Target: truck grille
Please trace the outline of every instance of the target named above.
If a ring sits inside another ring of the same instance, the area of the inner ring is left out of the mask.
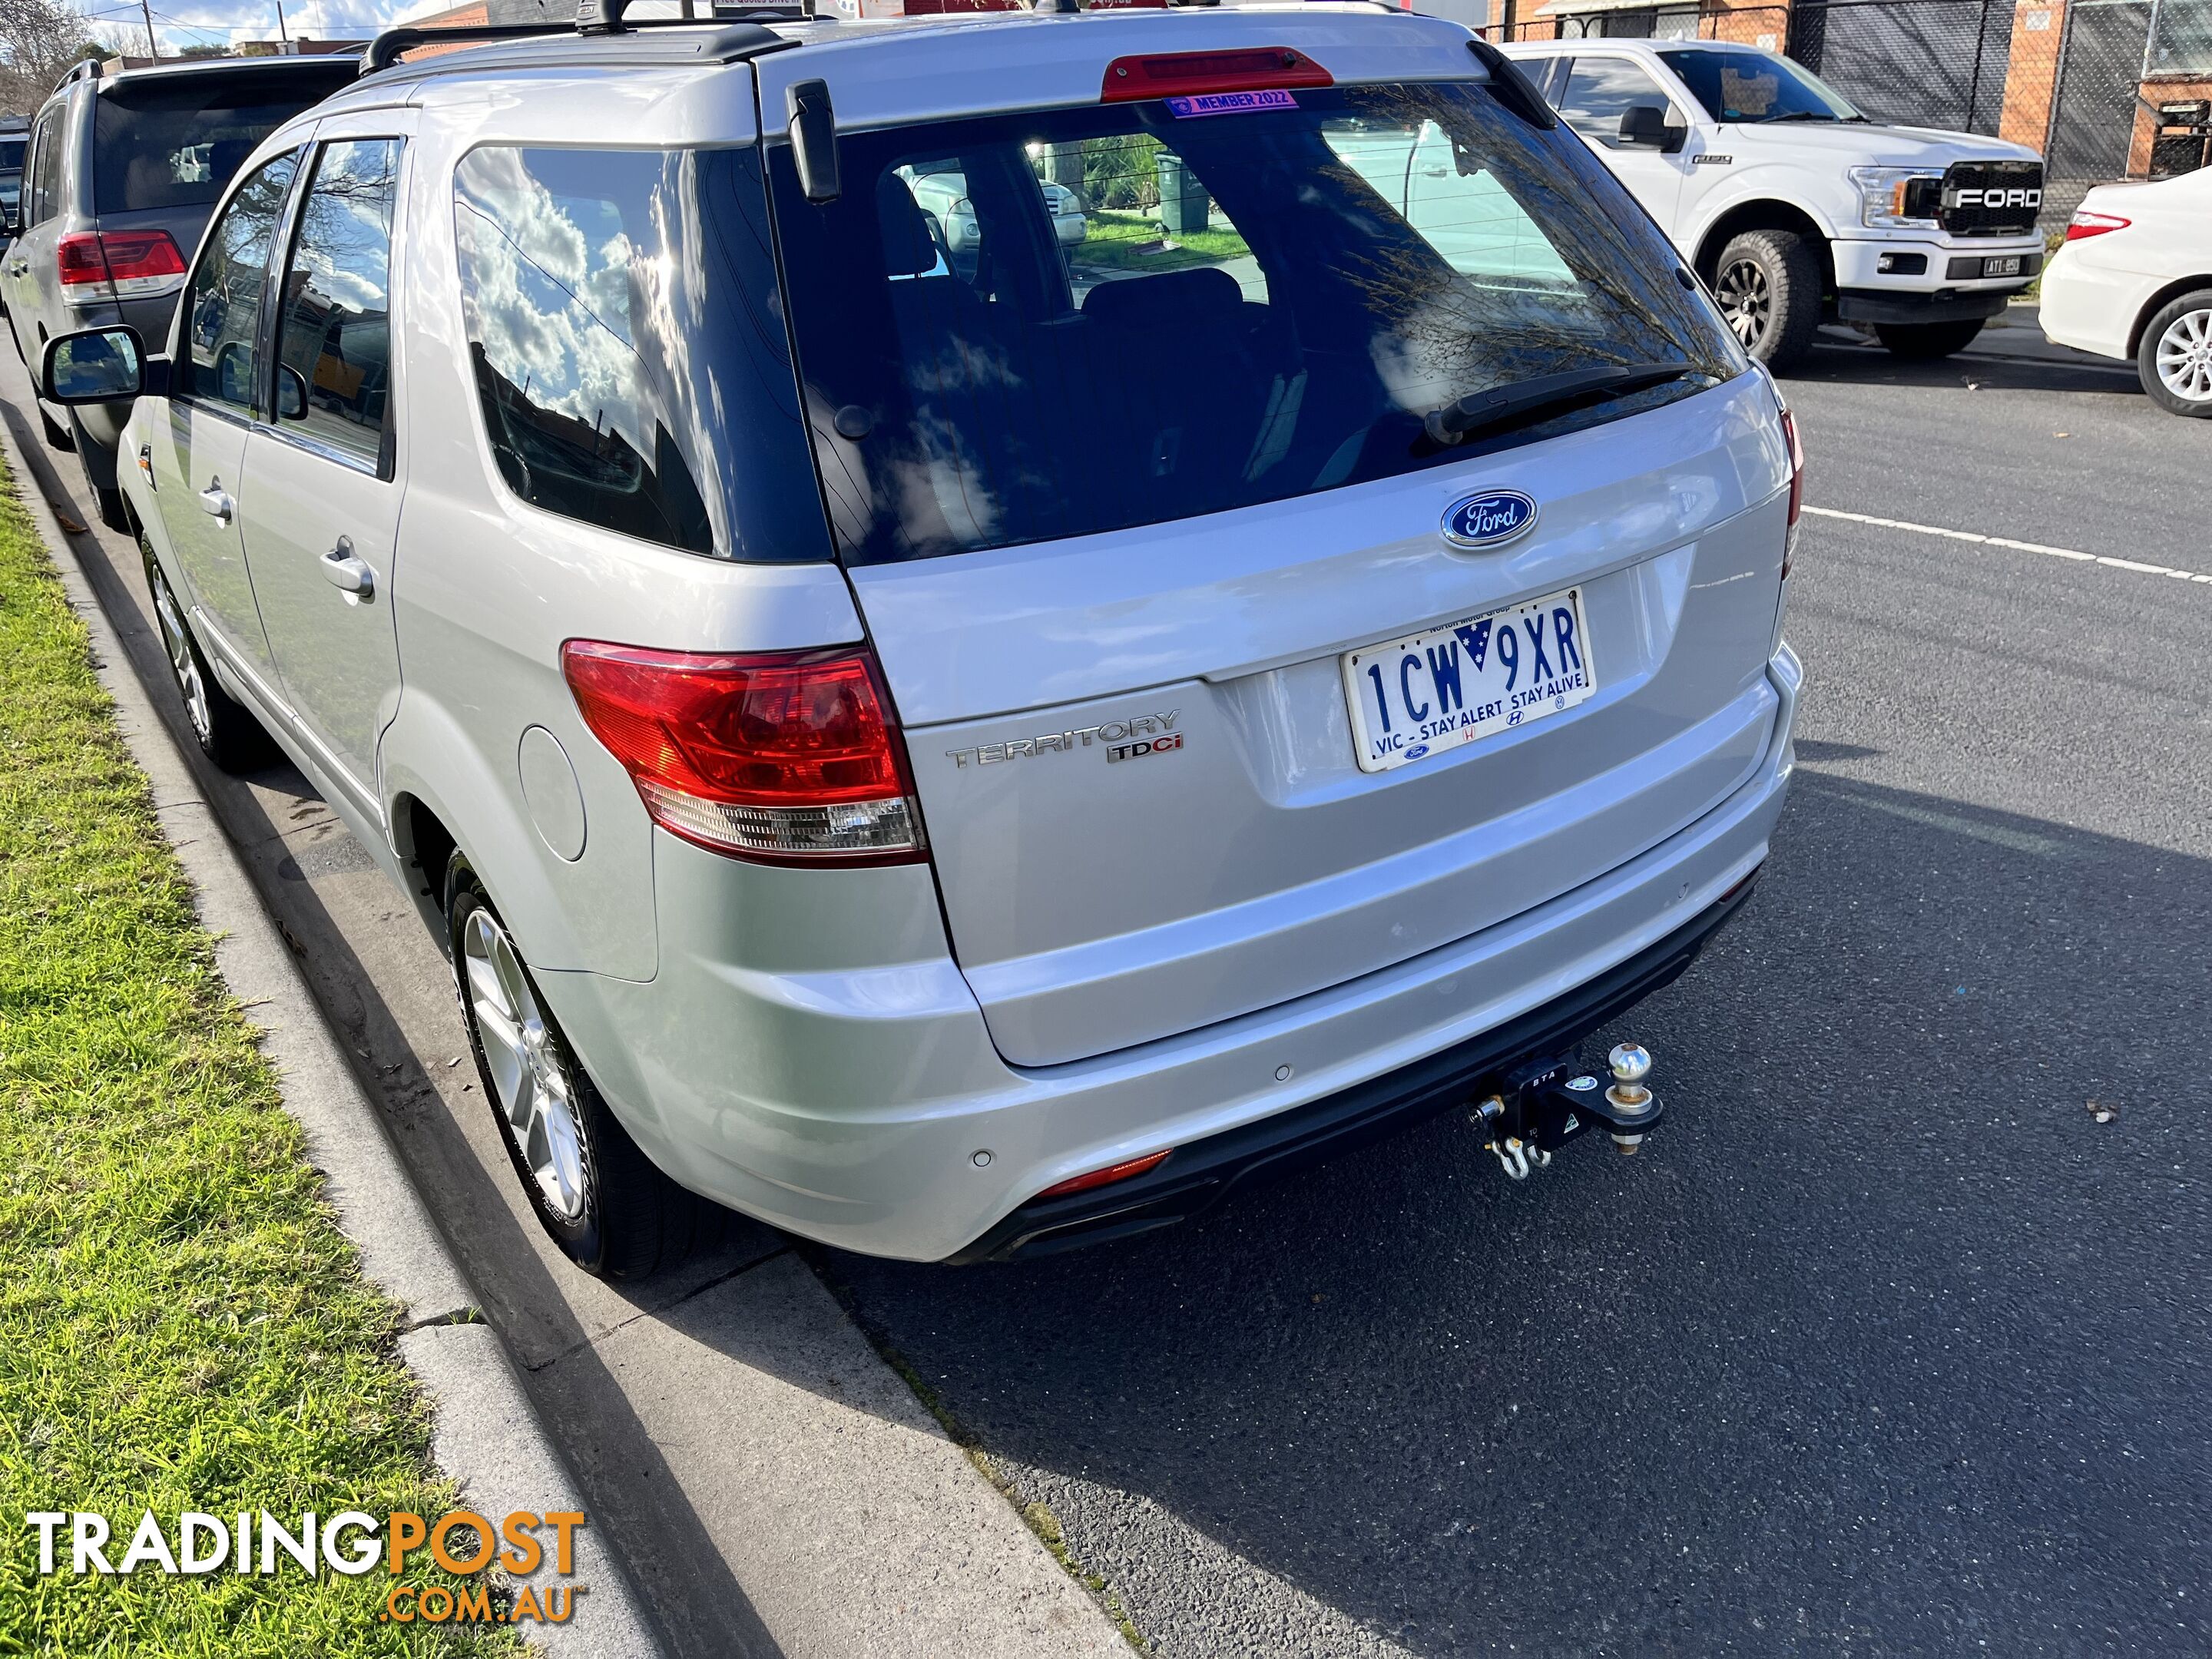
[[[2033,229],[2042,202],[2043,167],[2039,162],[1993,161],[1954,163],[1945,173],[1938,221],[1946,233],[1964,236],[1990,236],[2021,234]]]

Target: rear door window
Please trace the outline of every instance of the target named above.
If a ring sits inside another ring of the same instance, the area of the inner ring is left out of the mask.
[[[319,77],[275,88],[268,76],[183,76],[121,82],[98,98],[94,121],[94,172],[95,211],[100,215],[210,204],[219,198],[245,159],[283,122],[337,89],[345,77],[334,75],[326,84]]]
[[[1473,82],[1303,89],[1256,112],[1181,119],[1163,102],[1112,105],[841,135],[842,198],[809,204],[784,148],[769,151],[793,326],[826,499],[847,556],[860,562],[903,559],[1073,536],[1209,513],[1406,472],[1651,407],[1742,372],[1743,360],[1706,305],[1674,280],[1677,258],[1601,164],[1571,133],[1528,130]],[[1438,447],[1424,432],[1423,416],[1473,392],[1581,368],[1680,362],[1684,375],[1634,397],[1570,410],[1509,435]]]
[[[1629,59],[1602,57],[1577,57],[1557,106],[1563,118],[1589,142],[1607,149],[1620,149],[1622,118],[1633,108],[1651,107],[1666,113],[1673,107],[1667,94],[1644,68]]]
[[[31,185],[31,205],[27,223],[40,223],[57,211],[59,174],[59,147],[56,138],[60,111],[56,108],[41,116],[37,130]]]

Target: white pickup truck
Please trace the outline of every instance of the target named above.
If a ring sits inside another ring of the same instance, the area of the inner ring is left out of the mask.
[[[1960,350],[2036,276],[2044,257],[2036,222],[2044,186],[2041,158],[2032,149],[1980,135],[1874,124],[1795,62],[1770,51],[1716,40],[1593,39],[1516,44],[1502,48],[1640,200],[1706,282],[1747,349],[1776,369],[1803,357],[1824,318],[1869,327],[1893,354],[1927,360]]]

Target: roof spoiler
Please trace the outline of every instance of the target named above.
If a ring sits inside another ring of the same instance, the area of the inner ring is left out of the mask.
[[[1556,114],[1513,60],[1503,54],[1494,44],[1478,35],[1469,39],[1468,49],[1488,73],[1491,95],[1529,125],[1542,130],[1552,130],[1559,125]]]

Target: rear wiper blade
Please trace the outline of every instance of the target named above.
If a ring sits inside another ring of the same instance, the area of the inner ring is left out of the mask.
[[[1424,428],[1431,441],[1444,447],[1458,443],[1476,431],[1540,415],[1592,398],[1621,396],[1696,372],[1691,364],[1677,362],[1602,367],[1542,376],[1470,394],[1425,416]]]

